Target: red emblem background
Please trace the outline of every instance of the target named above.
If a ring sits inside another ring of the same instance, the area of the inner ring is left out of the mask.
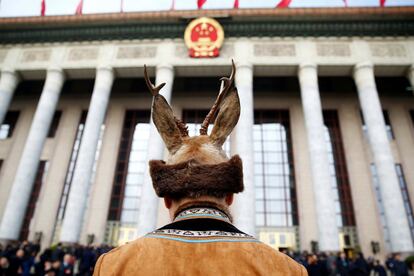
[[[201,17],[190,22],[186,29],[184,39],[185,37],[185,42],[189,50],[189,55],[196,58],[211,57],[215,57],[219,56],[219,50],[223,43],[224,37],[224,33],[223,29],[219,23],[214,19],[205,17]]]

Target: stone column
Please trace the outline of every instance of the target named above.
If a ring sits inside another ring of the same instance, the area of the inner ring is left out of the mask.
[[[18,83],[20,79],[17,73],[13,70],[8,69],[4,69],[1,73],[0,82],[0,126],[3,122],[7,112],[15,90]]]
[[[328,153],[324,133],[324,126],[321,103],[318,85],[317,66],[314,64],[301,64],[299,70],[299,79],[301,91],[301,97],[307,135],[308,145],[310,157],[312,178],[316,210],[316,218],[318,230],[319,249],[323,251],[339,251],[339,236],[336,215],[336,211],[329,168]]]
[[[240,117],[238,123],[232,133],[231,140],[231,155],[239,154],[243,161],[244,191],[236,195],[234,205],[232,209],[234,213],[235,225],[243,231],[252,235],[256,235],[255,191],[254,176],[254,160],[253,137],[254,116],[253,93],[253,67],[251,63],[236,63],[236,70],[235,83],[239,94],[241,109]]]
[[[29,237],[33,237],[35,232],[43,232],[41,243],[42,248],[46,248],[52,244],[56,219],[64,186],[68,168],[70,163],[71,156],[81,114],[81,109],[77,106],[70,108],[64,108],[60,122],[60,126],[64,126],[59,129],[59,133],[54,137],[55,142],[53,146],[53,153],[50,157],[51,162],[48,168],[47,177],[42,185],[42,193],[40,194],[36,203],[36,210],[33,216],[31,224],[31,232]],[[48,145],[46,142],[45,149]]]
[[[414,65],[411,65],[408,70],[407,73],[407,77],[409,80],[411,85],[413,96],[414,94]]]
[[[94,181],[99,184],[93,186],[91,190],[88,208],[88,212],[85,216],[86,220],[80,238],[80,242],[87,241],[88,235],[94,234],[94,243],[100,244],[104,242],[112,191],[117,161],[124,122],[125,112],[125,108],[124,104],[112,103],[108,109],[105,122],[105,132],[99,155],[99,165],[96,170],[96,176]]]
[[[96,77],[92,96],[85,125],[84,131],[75,168],[67,205],[60,236],[60,241],[68,243],[75,243],[79,241],[90,183],[101,126],[103,124],[109,100],[111,90],[114,79],[114,73],[112,67],[98,67],[96,73]]]
[[[361,118],[359,106],[355,105],[355,101],[352,97],[347,99],[342,99],[338,112],[339,121],[346,163],[352,196],[352,201],[353,205],[359,244],[362,252],[366,255],[372,255],[371,241],[380,242],[380,255],[374,256],[377,258],[385,257],[384,244],[382,238],[382,229],[376,206],[376,196],[370,172],[370,163],[365,150],[365,139],[362,139],[364,136],[361,126]]]
[[[358,91],[358,95],[364,119],[367,126],[370,145],[377,170],[381,196],[383,201],[385,217],[389,232],[392,252],[406,252],[413,251],[413,244],[406,214],[403,203],[402,194],[400,189],[395,167],[395,164],[386,132],[386,128],[379,97],[376,87],[372,63],[360,63],[354,67],[354,77]]]
[[[149,169],[146,169],[144,176],[144,181],[142,189],[137,232],[138,236],[142,236],[156,228],[158,213],[158,199],[153,188],[151,178],[149,174]],[[174,67],[168,64],[161,64],[156,67],[156,77],[155,84],[158,85],[164,82],[167,84],[159,91],[169,103],[171,100],[172,90],[174,78]],[[163,159],[164,155],[164,149],[165,147],[160,135],[157,130],[151,118],[150,123],[151,124],[147,156],[147,160],[158,159]]]
[[[62,70],[57,68],[48,69],[45,83],[43,89],[30,129],[18,167],[0,227],[0,239],[11,240],[17,240],[23,220],[34,182],[39,162],[43,147],[57,104],[64,81],[64,74]]]
[[[309,155],[307,154],[308,150],[307,132],[304,122],[304,117],[300,99],[300,97],[290,104],[289,113],[291,126],[296,126],[291,128],[291,137],[293,151],[294,169],[295,180],[299,223],[299,235],[300,245],[299,249],[302,251],[306,250],[311,252],[312,246],[312,241],[318,241],[318,229],[316,221],[316,205],[313,193],[313,185],[311,181],[312,174]]]

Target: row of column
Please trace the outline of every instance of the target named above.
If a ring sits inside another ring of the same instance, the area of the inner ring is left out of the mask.
[[[381,105],[375,83],[373,67],[370,63],[357,64],[354,70],[354,76],[361,108],[368,130],[368,135],[375,163],[378,169],[381,196],[384,202],[386,222],[389,228],[392,251],[412,251],[413,246],[390,146],[387,137]],[[325,146],[324,131],[321,102],[319,93],[317,68],[316,64],[302,64],[298,71],[311,165],[312,181],[316,205],[319,247],[325,251],[339,251],[338,230],[336,219],[335,206],[329,170],[328,154]],[[48,69],[43,90],[29,133],[0,226],[0,239],[14,240],[18,238],[18,234],[22,224],[40,157],[65,78],[63,71],[57,68]],[[100,66],[97,70],[94,88],[76,166],[61,234],[61,241],[74,243],[79,241],[100,128],[104,120],[114,79],[113,68]],[[253,161],[253,139],[251,130],[253,126],[253,66],[249,63],[237,63],[236,85],[238,89],[242,108],[239,122],[233,133],[231,147],[232,154],[240,154],[243,160],[246,191],[238,196],[235,205],[235,224],[250,234],[255,234],[255,203]],[[157,208],[158,204],[148,172],[143,187],[138,228],[139,236],[155,229],[158,212]],[[19,79],[15,72],[3,69],[0,80],[0,123],[3,121]],[[156,83],[167,82],[161,92],[167,100],[171,100],[174,71],[172,66],[163,64],[156,67]],[[151,122],[150,139],[148,159],[162,159],[164,155],[164,145],[154,126]],[[413,70],[410,70],[410,79],[413,83]]]
[[[46,80],[41,95],[31,126],[16,173],[0,225],[0,240],[17,240],[22,225],[32,189],[41,154],[63,85],[65,78],[64,72],[58,68],[52,68],[47,71]],[[104,119],[114,78],[113,68],[107,67],[101,67],[97,69],[95,83],[78,157],[78,161],[75,170],[60,239],[64,242],[78,242],[82,225],[87,196],[100,129]],[[17,84],[19,79],[15,72],[9,71],[3,71],[0,80],[0,118],[2,123]]]
[[[83,134],[75,167],[67,205],[59,239],[63,242],[77,243],[80,237],[84,214],[86,207],[95,158],[100,133],[101,125],[103,124],[114,79],[114,73],[112,68],[108,67],[100,67],[97,71],[94,87]]]
[[[381,196],[384,206],[385,219],[387,224],[390,237],[392,252],[406,252],[413,251],[414,249],[408,221],[406,214],[402,195],[395,167],[395,163],[387,136],[386,127],[381,105],[376,86],[372,63],[361,63],[356,66],[354,70],[354,78],[358,91],[358,95],[364,119],[367,126],[369,142],[373,155],[374,162],[377,168],[378,178]]]
[[[375,81],[373,66],[371,63],[359,63],[354,69],[353,75],[356,83],[358,96],[361,108],[368,130],[369,143],[373,154],[374,162],[378,169],[378,175],[381,197],[384,204],[385,219],[389,229],[392,252],[408,252],[414,250],[411,234],[395,167],[395,163],[387,137],[385,123]],[[335,205],[332,188],[331,177],[329,171],[328,153],[325,145],[323,117],[318,86],[317,66],[313,64],[302,64],[299,69],[299,79],[301,90],[301,96],[304,114],[311,165],[312,179],[316,209],[319,240],[319,248],[324,251],[338,251],[339,247]]]
[[[336,251],[340,250],[339,243],[339,235],[336,218],[336,212],[331,180],[327,150],[324,133],[324,125],[322,111],[322,107],[319,93],[318,82],[317,68],[315,64],[302,64],[299,69],[299,80],[301,91],[301,97],[307,134],[308,147],[310,156],[310,162],[316,212],[316,219],[318,228],[319,242],[319,247],[321,250]]]
[[[15,177],[8,199],[6,207],[0,226],[0,238],[13,240],[17,239],[22,225],[37,171],[41,154],[59,97],[65,78],[62,69],[48,69],[45,83],[43,89],[29,132],[16,173]],[[13,91],[8,91],[9,103]],[[8,87],[15,87],[15,84]],[[10,76],[6,75],[10,81]]]

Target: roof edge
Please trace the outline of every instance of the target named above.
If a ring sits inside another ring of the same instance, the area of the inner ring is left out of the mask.
[[[54,26],[77,25],[118,24],[145,21],[163,22],[187,20],[202,16],[221,18],[229,17],[236,21],[251,18],[262,20],[315,20],[327,19],[344,20],[370,20],[381,19],[385,20],[406,19],[414,19],[414,7],[387,7],[383,8],[373,7],[352,7],[350,8],[298,8],[278,9],[274,8],[252,9],[235,9],[167,11],[142,12],[110,13],[75,15],[19,17],[0,18],[0,29],[12,29],[21,28],[49,27]]]

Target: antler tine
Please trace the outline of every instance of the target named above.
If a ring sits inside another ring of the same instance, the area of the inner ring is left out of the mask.
[[[156,86],[153,85],[150,80],[148,76],[146,65],[144,65],[144,78],[146,82],[146,84],[148,88],[153,96],[157,96],[158,95],[160,90],[163,88],[166,83],[161,83],[160,85]]]
[[[233,59],[232,62],[232,71],[230,77],[224,77],[220,78],[220,80],[225,82],[225,88],[228,89],[232,85],[234,81],[236,68]]]
[[[187,126],[179,119],[175,117],[174,118],[175,122],[177,126],[178,127],[182,137],[188,137],[189,135],[188,130],[188,126]]]
[[[236,68],[233,58],[232,60],[232,70],[231,74],[229,78],[229,83],[230,81],[229,85],[233,84],[233,83],[235,76]]]
[[[211,109],[204,120],[200,129],[200,135],[207,135],[208,127],[210,122],[212,118],[214,118],[222,101],[224,97],[233,85],[236,69],[233,59],[232,60],[232,73],[231,71],[230,77],[223,77],[220,79],[224,85],[222,87],[216,100]]]

